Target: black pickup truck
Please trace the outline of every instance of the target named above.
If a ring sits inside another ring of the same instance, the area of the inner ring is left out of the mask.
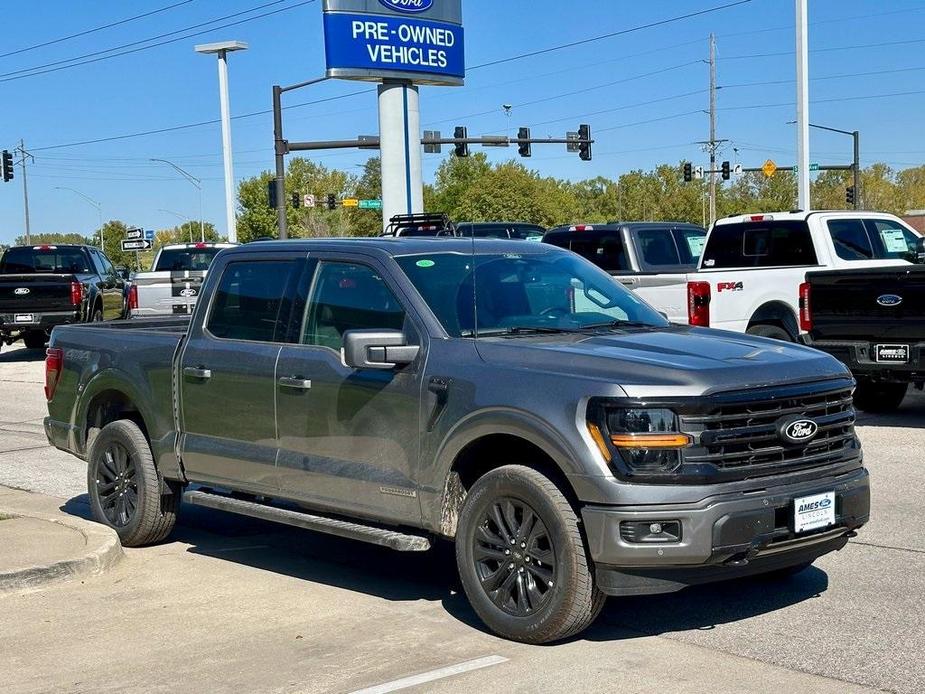
[[[804,343],[833,355],[848,366],[857,380],[854,402],[857,408],[873,412],[887,412],[897,409],[903,401],[910,382],[920,388],[925,382],[925,266],[905,266],[808,273],[800,291],[800,320]]]
[[[116,319],[125,316],[125,301],[123,295],[124,279],[118,274],[105,254],[93,247],[80,245],[42,245],[10,247],[0,257],[0,342],[10,344],[21,337],[28,348],[39,348],[44,345],[53,327],[62,324]]]

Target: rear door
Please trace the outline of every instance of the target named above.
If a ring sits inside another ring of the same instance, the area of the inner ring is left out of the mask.
[[[96,249],[87,249],[92,257],[99,276],[98,286],[102,299],[104,320],[114,320],[122,317],[124,312],[123,291],[124,281],[116,272],[112,264],[104,254]]]
[[[275,468],[277,437],[275,414],[276,364],[284,342],[291,339],[289,322],[298,281],[305,264],[305,253],[244,255],[224,265],[203,320],[194,320],[181,358],[179,375],[183,426],[182,452],[185,469],[191,480],[260,493],[277,493],[278,483]]]
[[[319,264],[303,284],[302,293],[306,298],[297,345],[283,346],[279,359],[276,388],[280,452],[278,462],[282,495],[309,504],[402,523],[420,524],[421,512],[414,472],[419,459],[419,412],[425,351],[423,333],[407,310],[401,294],[378,261],[364,256],[313,254]],[[423,346],[414,364],[395,370],[356,369],[345,367],[341,354],[344,332],[355,329],[403,330],[407,343]]]

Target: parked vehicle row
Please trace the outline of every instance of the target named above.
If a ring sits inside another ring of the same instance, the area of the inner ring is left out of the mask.
[[[476,613],[497,635],[537,644],[577,634],[596,618],[607,595],[661,594],[695,584],[754,574],[785,575],[805,568],[821,555],[842,548],[869,516],[868,476],[854,428],[850,373],[835,358],[817,350],[730,333],[673,324],[594,264],[555,245],[511,240],[411,238],[257,242],[218,253],[191,315],[54,329],[46,362],[47,436],[51,444],[87,460],[90,505],[95,519],[114,528],[127,547],[161,541],[172,531],[180,500],[410,551],[425,551],[438,537],[453,540],[462,585]]]

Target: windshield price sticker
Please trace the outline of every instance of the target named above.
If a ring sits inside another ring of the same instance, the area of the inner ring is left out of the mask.
[[[327,70],[330,76],[341,76],[341,71],[367,70],[369,79],[403,73],[432,75],[431,80],[408,76],[416,82],[448,83],[457,84],[464,78],[465,69],[462,25],[431,21],[415,17],[399,17],[338,12],[329,12],[324,14],[324,27]]]
[[[690,236],[686,238],[691,255],[697,259],[702,253],[705,245],[706,237],[704,236]]]
[[[899,229],[883,229],[880,233],[887,251],[891,253],[904,253],[910,251],[904,236],[903,230]]]

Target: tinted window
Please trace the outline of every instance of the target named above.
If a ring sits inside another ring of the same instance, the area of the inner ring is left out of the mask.
[[[640,229],[635,233],[640,257],[644,264],[650,266],[676,266],[682,263],[673,236],[669,228],[654,229]]]
[[[597,231],[577,231],[573,232],[548,234],[544,238],[544,242],[570,250],[585,258],[605,270],[611,272],[628,271],[629,267],[621,234],[618,230],[601,232]]]
[[[101,276],[105,276],[106,273],[103,261],[100,256],[99,252],[94,249],[89,249],[88,252],[90,256],[97,273]]]
[[[166,249],[162,250],[153,271],[204,271],[208,269],[210,264],[221,248],[210,247],[202,249],[192,248]]]
[[[290,298],[295,291],[289,287],[297,268],[302,266],[300,261],[256,261],[231,263],[225,268],[216,291],[206,329],[218,338],[264,342],[285,342],[291,305]]]
[[[847,260],[864,260],[874,258],[875,253],[863,221],[855,219],[839,219],[837,220],[828,220],[827,225],[836,253],[839,258]]]
[[[300,341],[304,344],[328,347],[337,350],[341,350],[343,334],[348,330],[363,329],[402,330],[404,322],[404,310],[381,276],[372,268],[364,265],[335,262],[321,262],[318,267],[312,292],[308,303]]]
[[[804,221],[789,220],[776,222],[753,222],[716,225],[710,233],[704,253],[702,264],[705,268],[762,267],[814,265],[817,261],[809,230]]]
[[[105,275],[112,275],[117,274],[112,264],[106,255],[100,251],[98,254],[103,267],[103,271]]]
[[[18,247],[8,249],[0,262],[0,273],[7,274],[57,273],[88,273],[92,272],[89,266],[87,254],[82,248],[46,246],[48,247]]]
[[[674,231],[682,264],[696,265],[698,263],[704,247],[706,236],[706,230],[698,228],[676,228]]]
[[[473,337],[477,315],[479,335],[519,332],[525,329],[577,331],[611,325],[615,321],[632,321],[654,326],[664,326],[668,323],[645,303],[588,261],[570,254],[553,252],[540,254],[485,254],[476,256],[477,267],[473,273],[473,255],[457,253],[441,253],[400,257],[395,259],[449,334],[456,337]]]

